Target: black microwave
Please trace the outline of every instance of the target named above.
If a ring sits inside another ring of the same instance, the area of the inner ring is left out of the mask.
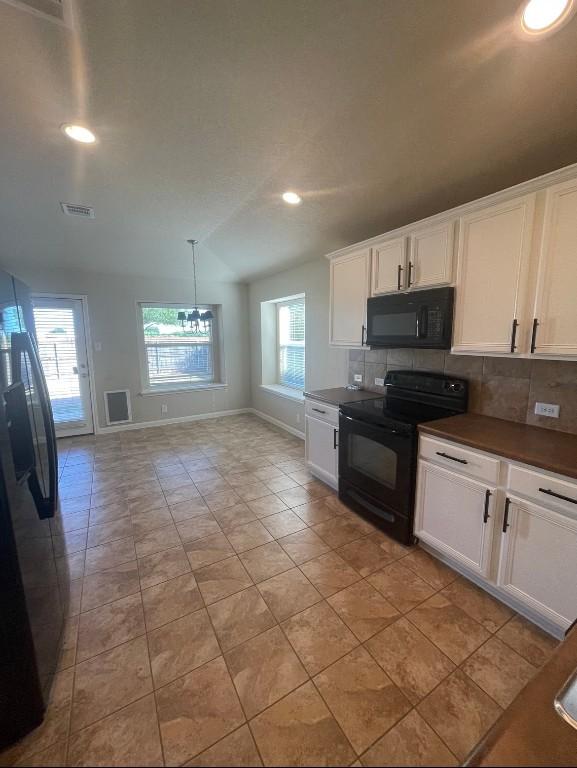
[[[368,299],[367,306],[367,318],[366,345],[371,347],[449,349],[451,345],[454,297],[454,288],[449,287],[379,296]]]

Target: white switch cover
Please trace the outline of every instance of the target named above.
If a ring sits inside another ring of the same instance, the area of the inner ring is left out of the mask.
[[[535,407],[535,414],[538,415],[555,418],[559,418],[560,410],[560,405],[536,402]]]
[[[354,382],[359,383],[361,383],[363,379],[363,376],[360,374],[355,374],[354,377]]]
[[[376,377],[374,381],[375,386],[379,386],[384,387],[384,378],[382,378]]]
[[[161,413],[162,415],[166,415],[168,412],[168,408],[167,404],[162,404],[161,407]]]

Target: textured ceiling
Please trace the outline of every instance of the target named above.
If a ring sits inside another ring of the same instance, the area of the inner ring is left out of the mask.
[[[199,238],[203,279],[244,280],[281,269],[567,164],[577,161],[577,17],[556,35],[537,42],[518,34],[518,0],[120,0],[73,0],[78,23],[76,34],[0,2],[0,262],[12,268],[41,264],[97,271],[178,277],[191,266],[186,237]],[[96,146],[75,146],[58,131],[61,122],[84,120],[100,137]],[[60,213],[60,200],[95,206],[95,221],[75,220]],[[278,196],[289,187],[302,193],[304,204],[291,209]]]

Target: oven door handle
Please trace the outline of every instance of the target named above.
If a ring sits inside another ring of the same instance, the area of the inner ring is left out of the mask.
[[[377,424],[369,424],[361,420],[342,414],[341,413],[341,418],[359,424],[361,424],[380,431],[384,433],[389,434],[397,435],[403,437],[409,436],[400,431]]]

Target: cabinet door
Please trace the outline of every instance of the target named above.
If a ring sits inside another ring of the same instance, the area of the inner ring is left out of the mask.
[[[577,283],[577,180],[553,186],[547,191],[544,228],[540,254],[537,296],[534,316],[538,322],[535,338],[535,353],[562,356],[577,356],[577,305],[575,287]]]
[[[495,489],[477,482],[457,473],[420,461],[419,468],[415,522],[415,535],[429,545],[466,566],[471,571],[484,576],[488,574],[490,557],[494,514]]]
[[[371,295],[373,296],[397,291],[406,288],[406,266],[407,238],[400,237],[372,246],[372,276]]]
[[[336,488],[338,483],[338,428],[322,420],[306,416],[305,433],[306,443],[305,447],[307,465],[312,472],[333,487]]]
[[[454,227],[455,222],[451,221],[419,231],[411,235],[407,281],[408,287],[421,288],[438,285],[449,284],[452,279],[452,274]]]
[[[330,265],[330,324],[329,343],[336,346],[355,347],[361,347],[363,343],[364,327],[366,323],[366,306],[369,288],[370,270],[370,250],[367,248],[332,259]]]
[[[530,325],[527,308],[528,275],[534,213],[534,194],[472,213],[461,218],[460,224],[453,347],[453,351],[503,353],[511,354],[514,319],[519,323],[516,333],[517,352],[526,351]]]
[[[506,531],[501,534],[501,548],[498,577],[499,586],[530,609],[562,628],[566,628],[577,618],[577,520],[520,500],[511,496],[505,521]]]

